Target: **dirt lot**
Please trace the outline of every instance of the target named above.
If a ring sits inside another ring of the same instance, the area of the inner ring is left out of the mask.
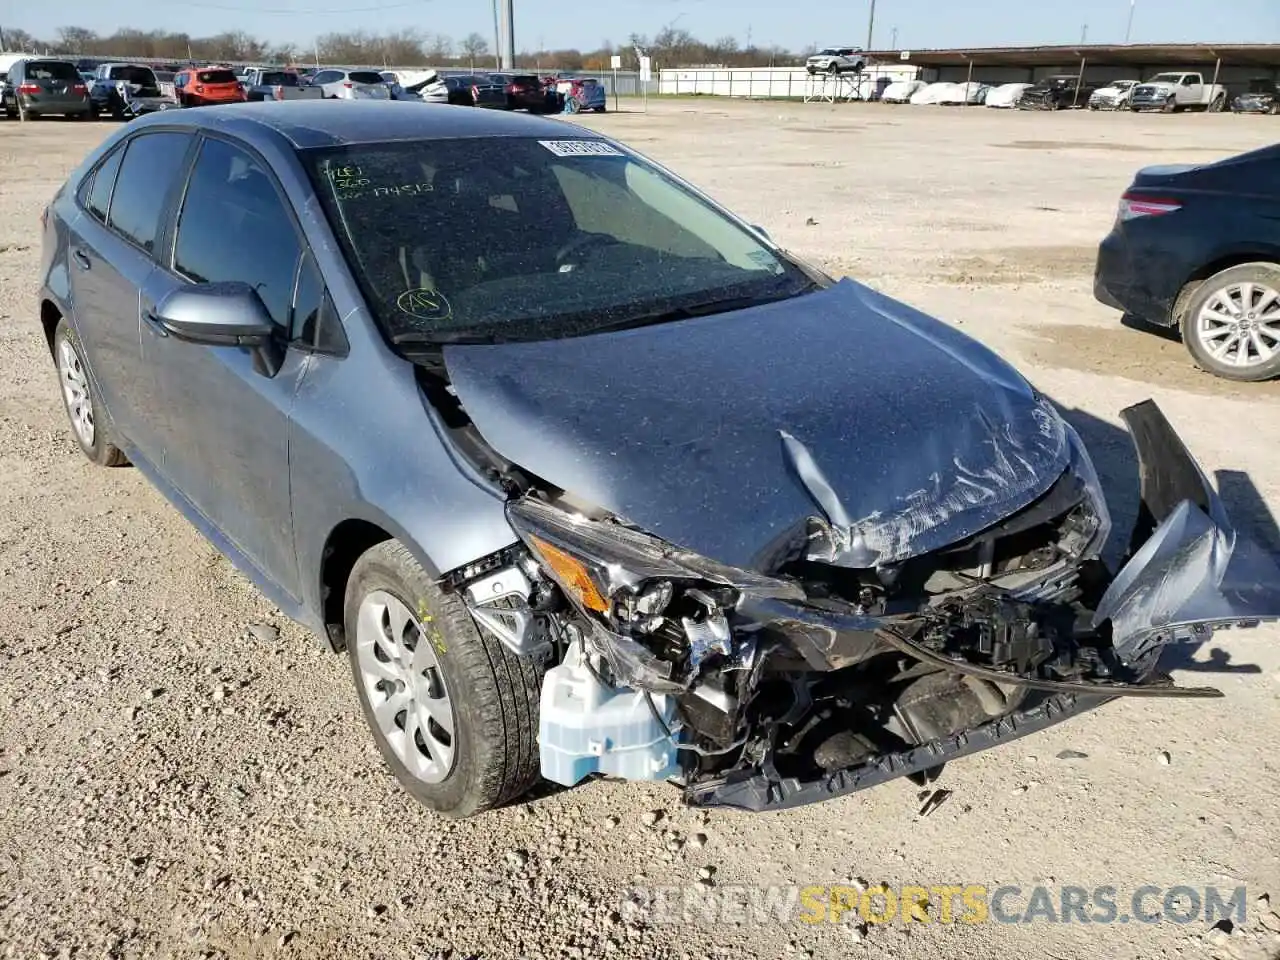
[[[1222,685],[1227,699],[1211,703],[1125,701],[947,769],[940,784],[954,793],[933,815],[921,817],[917,787],[903,781],[819,807],[760,817],[691,812],[669,786],[598,782],[461,824],[440,820],[413,805],[385,772],[359,720],[347,666],[273,611],[134,471],[92,469],[73,446],[35,315],[40,209],[64,176],[110,124],[0,124],[6,175],[0,183],[0,900],[0,952],[5,956],[143,957],[804,956],[1264,957],[1280,955],[1280,919],[1254,905],[1259,894],[1280,894],[1280,771],[1273,740],[1280,723],[1280,631],[1264,629],[1217,637],[1205,650],[1175,652],[1181,680]],[[1116,498],[1118,530],[1132,517],[1134,464],[1116,412],[1143,397],[1156,397],[1206,469],[1215,472],[1235,516],[1278,544],[1269,506],[1280,503],[1280,384],[1226,385],[1196,371],[1179,343],[1125,328],[1090,296],[1093,254],[1134,168],[1152,162],[1202,161],[1280,139],[1280,124],[1268,117],[1013,114],[982,109],[708,102],[674,101],[582,121],[633,143],[767,229],[784,245],[955,323],[1022,366],[1082,429]],[[629,885],[697,885],[702,867],[715,871],[703,898],[739,885],[869,883],[1116,886],[1122,902],[1139,885],[1248,887],[1249,919],[1230,936],[1193,924],[891,924],[870,929],[701,915],[675,926],[622,905]]]

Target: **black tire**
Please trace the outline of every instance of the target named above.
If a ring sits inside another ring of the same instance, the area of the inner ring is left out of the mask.
[[[1213,99],[1207,109],[1210,112],[1222,112],[1226,104],[1226,98],[1225,94],[1220,93]]]
[[[1280,375],[1280,353],[1259,365],[1242,367],[1213,358],[1200,341],[1195,328],[1198,315],[1209,299],[1232,284],[1247,282],[1266,285],[1280,291],[1280,263],[1256,262],[1240,265],[1221,271],[1203,282],[1188,301],[1180,319],[1183,341],[1196,364],[1203,370],[1221,378],[1235,381],[1254,382],[1272,379]]]
[[[828,65],[827,72],[832,76],[836,76],[840,73],[839,65],[835,62],[833,62]]]
[[[75,332],[65,320],[61,320],[56,327],[53,340],[53,353],[55,368],[58,372],[60,392],[73,436],[87,458],[95,464],[106,467],[115,467],[127,465],[129,461],[123,452],[114,445],[112,427],[94,388],[82,348]],[[86,373],[85,380],[87,392],[90,399],[94,429],[92,444],[86,443],[76,428],[62,382],[61,368],[58,364],[58,358],[65,342],[74,352],[81,369]]]
[[[527,792],[540,779],[537,739],[539,702],[543,664],[517,656],[495,638],[479,631],[459,597],[441,590],[402,543],[391,539],[370,549],[356,563],[349,578],[344,603],[347,648],[360,704],[381,755],[404,788],[426,807],[450,817],[464,818],[507,803]],[[378,730],[362,677],[356,651],[357,619],[362,600],[376,590],[394,595],[421,619],[420,625],[431,637],[437,661],[454,708],[454,763],[448,775],[439,783],[427,783],[413,776]]]

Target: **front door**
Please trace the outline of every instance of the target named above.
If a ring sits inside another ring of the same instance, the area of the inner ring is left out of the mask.
[[[271,377],[257,371],[248,348],[206,346],[179,341],[152,321],[144,318],[141,338],[142,356],[155,388],[165,472],[183,495],[249,561],[285,592],[296,598],[299,592],[289,494],[289,419],[296,392],[306,369],[307,354],[289,350],[281,369]],[[263,163],[241,147],[218,138],[202,141],[177,220],[172,262],[157,270],[144,293],[149,316],[169,292],[186,284],[239,280],[252,284],[286,340],[302,244],[287,202]]]

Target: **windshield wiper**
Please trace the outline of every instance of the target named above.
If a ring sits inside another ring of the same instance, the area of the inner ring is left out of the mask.
[[[588,333],[615,331],[665,323],[722,313],[778,302],[821,289],[820,284],[808,279],[798,285],[791,284],[781,291],[727,298],[721,297],[700,301],[646,314],[634,315],[605,324],[593,326]]]
[[[502,338],[492,334],[477,334],[472,332],[460,333],[432,333],[413,331],[407,331],[390,335],[391,343],[396,346],[410,346],[414,345],[435,346],[473,344],[486,344],[490,345],[502,342]]]

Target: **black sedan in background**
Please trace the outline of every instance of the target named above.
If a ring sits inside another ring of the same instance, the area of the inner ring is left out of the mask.
[[[1280,147],[1271,146],[1206,165],[1162,165],[1141,169],[1122,197],[1113,229],[1100,246],[1095,274],[1095,295],[1098,300],[1150,324],[1178,329],[1195,362],[1206,371],[1230,380],[1261,381],[1280,375]]]
[[[498,109],[507,109],[507,93],[504,83],[488,75],[447,76],[444,81],[448,90],[448,103],[456,105],[484,107]]]
[[[554,88],[547,89],[540,78],[534,75],[501,75],[491,75],[491,81],[502,83],[505,89],[507,108],[513,110],[524,109],[531,113],[544,113],[559,112],[563,105],[562,100]]]

